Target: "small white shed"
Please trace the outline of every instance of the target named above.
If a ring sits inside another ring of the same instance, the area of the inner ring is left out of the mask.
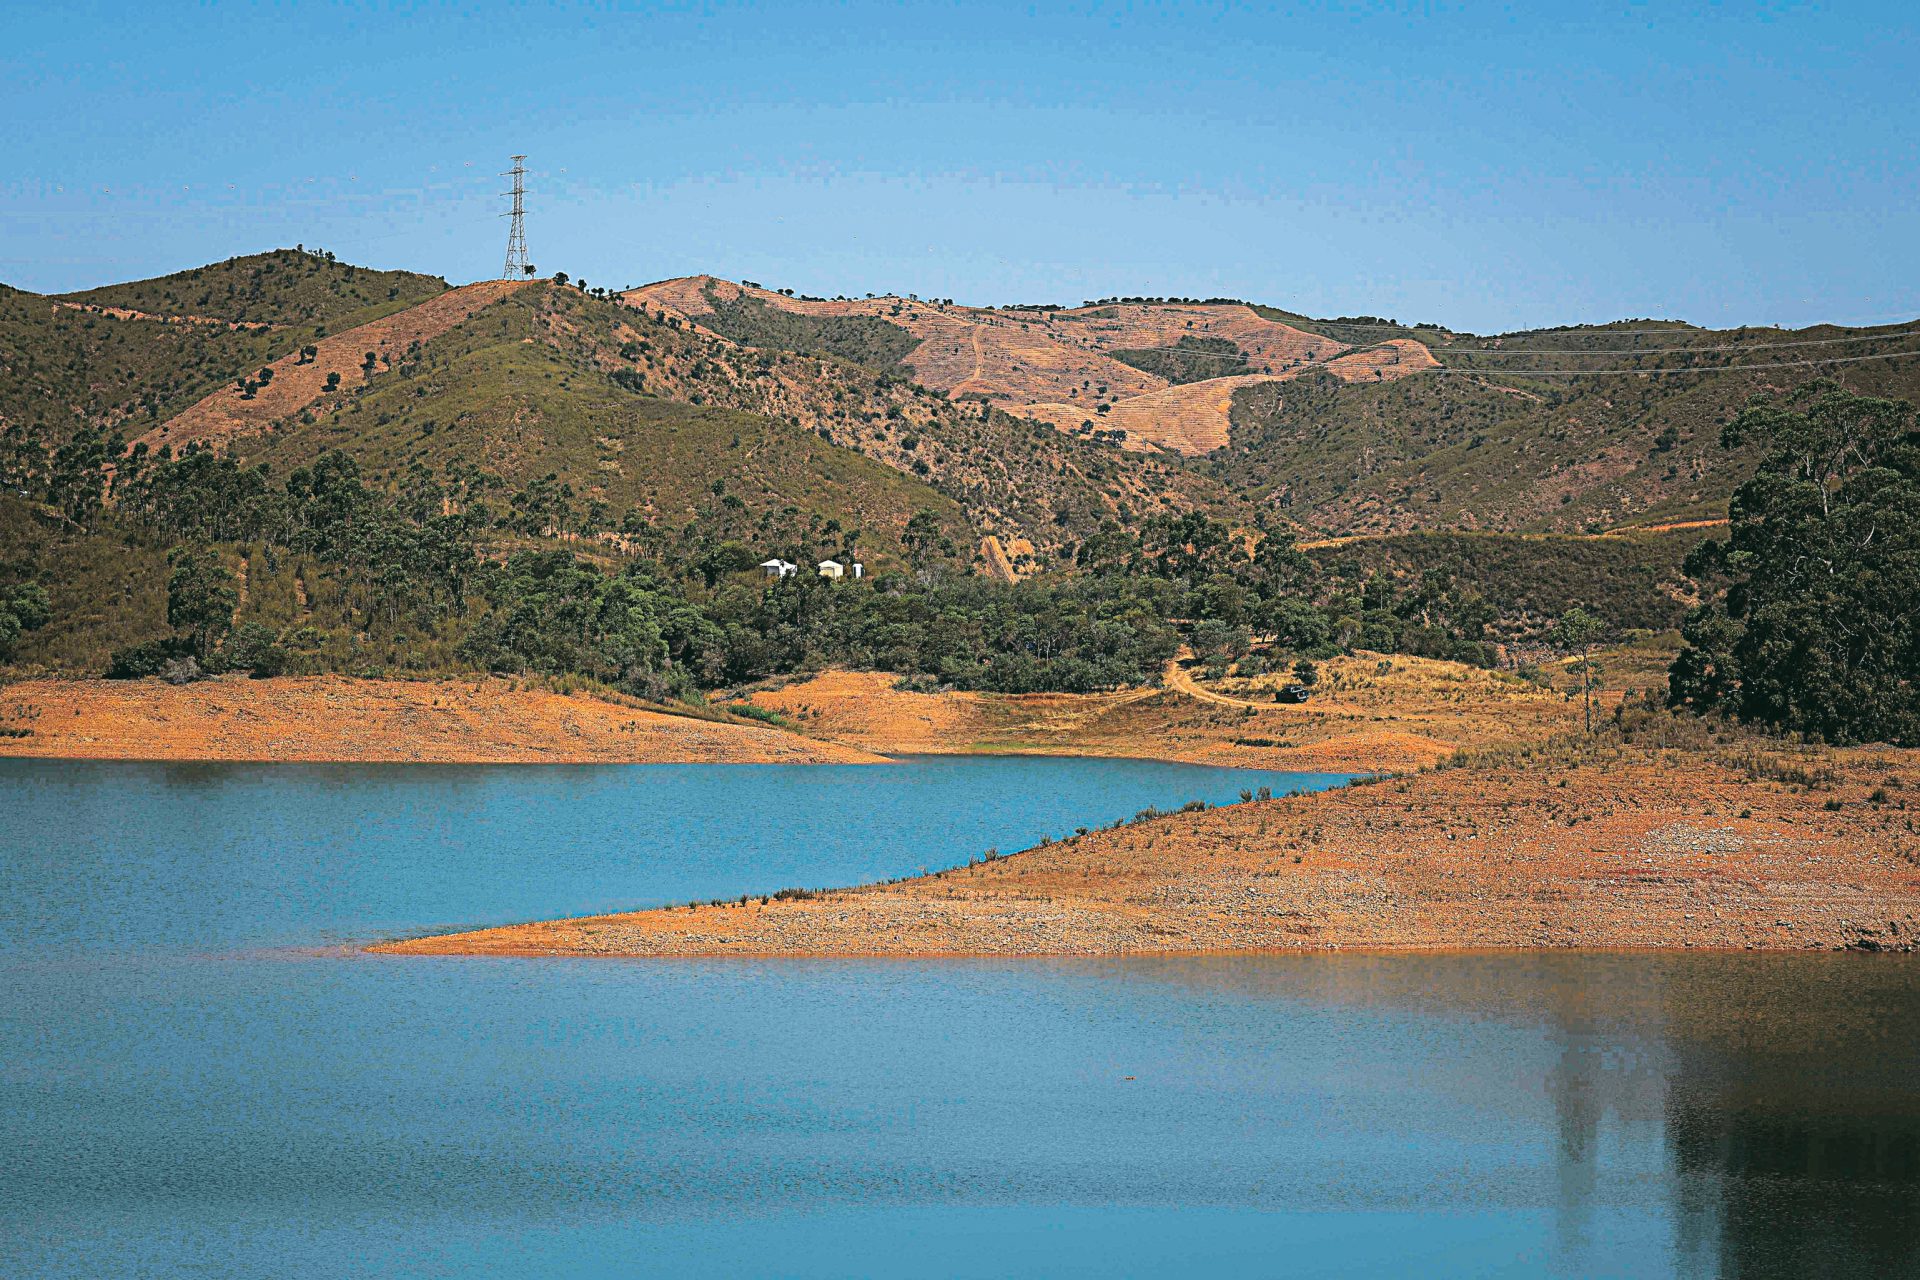
[[[823,578],[836,579],[842,578],[845,572],[845,566],[835,560],[825,560],[818,563],[818,575]]]

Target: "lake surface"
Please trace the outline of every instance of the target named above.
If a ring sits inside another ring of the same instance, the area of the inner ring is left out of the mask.
[[[1920,969],[1909,957],[1579,954],[940,962],[554,961],[360,956],[349,945],[395,934],[902,874],[1185,801],[1338,782],[1127,761],[923,759],[886,767],[346,767],[0,763],[0,1276],[411,1276],[1920,1275]]]

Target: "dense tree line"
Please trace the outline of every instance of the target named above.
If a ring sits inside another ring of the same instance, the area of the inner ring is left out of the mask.
[[[1689,573],[1724,578],[1725,589],[1691,616],[1683,629],[1687,645],[1670,672],[1670,701],[1678,707],[1724,710],[1746,720],[1831,741],[1920,742],[1920,504],[1920,433],[1913,404],[1858,396],[1827,383],[1811,385],[1785,400],[1753,403],[1724,430],[1722,444],[1731,449],[1759,440],[1768,448],[1756,475],[1737,490],[1731,503],[1729,537],[1704,543],[1689,561]]]
[[[1378,573],[1361,582],[1324,578],[1281,530],[1239,531],[1199,513],[1153,517],[1132,530],[1110,521],[1075,546],[1072,571],[1010,585],[957,571],[956,550],[931,512],[914,517],[900,538],[904,562],[855,584],[803,575],[770,583],[756,566],[769,554],[800,562],[857,554],[860,531],[791,510],[754,517],[716,481],[711,501],[678,529],[631,520],[594,543],[591,557],[552,544],[572,524],[572,491],[546,477],[510,491],[500,478],[468,466],[434,474],[420,467],[371,481],[348,455],[335,452],[282,477],[197,447],[178,455],[121,452],[117,438],[89,432],[11,478],[72,520],[137,532],[168,549],[167,635],[113,655],[116,676],[246,669],[268,675],[288,665],[285,638],[255,621],[235,625],[240,594],[222,547],[255,547],[320,563],[338,587],[346,625],[441,640],[470,669],[588,676],[656,698],[835,664],[890,671],[964,689],[1091,691],[1151,681],[1184,642],[1215,670],[1243,661],[1258,638],[1312,658],[1360,646],[1490,663],[1487,604],[1438,571],[1401,586]],[[544,547],[500,553],[533,537]]]

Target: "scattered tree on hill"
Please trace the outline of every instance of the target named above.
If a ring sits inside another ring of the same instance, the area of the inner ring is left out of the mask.
[[[952,555],[952,546],[942,533],[938,519],[932,511],[923,509],[915,513],[909,520],[902,534],[901,540],[916,573],[925,574],[930,568],[935,556],[942,554]]]
[[[1580,657],[1569,667],[1577,679],[1583,699],[1586,731],[1591,733],[1593,725],[1593,697],[1599,687],[1601,668],[1592,656],[1593,648],[1603,634],[1603,625],[1599,618],[1580,606],[1576,606],[1559,619],[1551,634],[1555,643],[1578,653]]]
[[[1692,614],[1682,632],[1688,644],[1670,670],[1669,702],[1677,707],[1726,710],[1743,719],[1831,741],[1920,742],[1920,517],[1920,427],[1913,404],[1852,394],[1822,381],[1781,400],[1752,402],[1722,433],[1722,446],[1732,449],[1757,440],[1768,447],[1757,474],[1733,495],[1727,542],[1708,541],[1689,558],[1688,572],[1706,578],[1724,574],[1725,591]]]
[[[231,628],[238,597],[234,576],[217,553],[204,548],[180,547],[169,555],[167,621],[180,637],[189,654],[201,660],[211,655]]]
[[[47,594],[37,582],[26,582],[7,590],[0,590],[0,661],[10,658],[22,634],[41,628],[51,619],[51,608]]]

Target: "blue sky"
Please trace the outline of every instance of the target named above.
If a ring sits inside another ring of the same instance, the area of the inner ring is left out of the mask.
[[[0,281],[46,292],[157,273],[296,241],[369,265],[425,269],[459,281],[497,274],[504,244],[500,172],[511,150],[530,153],[529,242],[536,265],[617,286],[703,270],[819,294],[909,291],[974,303],[1075,301],[1110,294],[1225,294],[1325,315],[1365,312],[1482,330],[1666,315],[1708,324],[1890,321],[1920,316],[1920,6],[1897,4],[1706,6],[664,4],[640,7],[27,5],[11,0],[0,61],[8,178],[0,187]]]

